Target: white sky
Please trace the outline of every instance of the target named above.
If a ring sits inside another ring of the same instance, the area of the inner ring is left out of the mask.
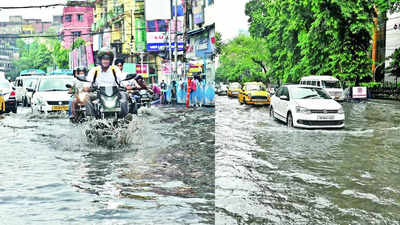
[[[217,12],[216,21],[216,30],[221,33],[224,41],[232,39],[238,35],[240,29],[248,30],[248,18],[245,14],[245,5],[248,0],[215,0],[216,8]]]
[[[41,19],[45,21],[52,21],[52,15],[62,15],[62,11],[63,7],[59,6],[54,8],[31,9],[20,9],[16,10],[12,9],[0,9],[0,21],[8,21],[9,16],[16,15],[22,15],[24,19]],[[28,6],[45,5],[50,4],[65,3],[67,0],[0,0],[0,7],[19,6]]]

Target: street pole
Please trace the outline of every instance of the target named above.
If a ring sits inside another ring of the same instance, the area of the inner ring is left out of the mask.
[[[175,47],[174,51],[175,59],[174,78],[173,80],[176,80],[177,78],[177,69],[178,61],[177,63],[178,51],[178,20],[177,22],[178,15],[177,8],[178,10],[177,4],[178,6],[178,0],[175,0],[175,32]]]
[[[169,69],[170,67],[169,72],[170,76],[169,80],[173,79],[172,78],[172,52],[171,45],[172,47],[171,38],[171,28],[172,20],[171,18],[169,23],[168,30],[169,44],[168,49],[169,47]]]
[[[145,53],[141,52],[140,54],[141,62],[141,73],[142,77],[144,77],[143,70],[143,54]]]

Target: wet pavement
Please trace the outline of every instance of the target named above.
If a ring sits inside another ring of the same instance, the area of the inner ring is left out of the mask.
[[[361,103],[343,103],[346,114],[346,128],[341,130],[313,130],[289,129],[282,123],[273,120],[268,116],[269,108],[240,105],[237,99],[230,99],[226,97],[217,97],[216,107],[216,224],[326,224],[400,224],[400,143],[400,102],[378,100]]]
[[[54,115],[31,115],[30,110],[20,108],[18,114],[11,114],[0,119],[0,220],[8,225],[19,224],[130,224],[214,224],[214,196],[215,116],[214,109],[191,109],[165,107],[141,111],[142,115],[134,119],[129,126],[130,130],[115,135],[117,142],[125,144],[113,149],[106,145],[88,141],[84,134],[87,125],[73,126],[64,116]]]

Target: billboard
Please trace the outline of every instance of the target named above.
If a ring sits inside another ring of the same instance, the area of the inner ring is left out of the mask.
[[[204,11],[203,0],[194,0],[193,11],[194,19],[194,23],[196,24],[200,24],[204,23]]]
[[[171,19],[172,15],[172,11],[167,9],[171,9],[171,1],[169,0],[145,0],[145,14],[146,20],[166,20]]]
[[[136,25],[135,34],[135,41],[136,51],[139,52],[143,52],[146,48],[146,23],[144,19],[140,18],[136,18],[135,21],[135,27]]]
[[[147,27],[146,25],[147,33],[147,42],[146,47],[147,51],[152,52],[157,52],[169,50],[169,38],[168,34],[169,22],[168,20],[156,20],[154,21],[147,21]],[[178,51],[184,51],[184,41],[182,35],[178,35]],[[184,17],[178,17],[178,26],[177,28],[178,32],[183,31],[183,25]],[[174,52],[175,46],[175,32],[171,32],[171,48]],[[171,23],[171,30],[175,31],[174,20],[172,25]]]

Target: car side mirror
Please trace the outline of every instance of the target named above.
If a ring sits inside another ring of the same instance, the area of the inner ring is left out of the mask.
[[[16,91],[15,90],[17,89],[13,86],[12,85],[12,90]]]
[[[283,95],[279,97],[281,98],[279,99],[283,100],[288,101],[289,99],[287,96]]]
[[[72,88],[72,85],[70,84],[66,84],[67,89],[68,88]]]
[[[34,89],[32,88],[27,88],[25,89],[29,92],[34,92]]]
[[[137,74],[128,74],[124,80],[124,81],[131,80],[135,78]]]

